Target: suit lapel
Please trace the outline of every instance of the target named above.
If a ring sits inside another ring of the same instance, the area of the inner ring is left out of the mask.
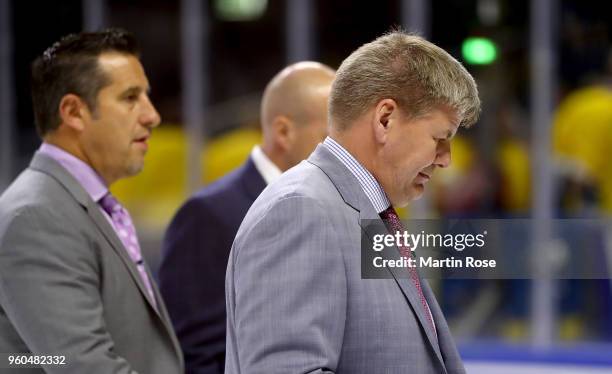
[[[139,289],[153,310],[161,317],[158,310],[154,306],[154,304],[138,271],[135,265],[129,256],[127,251],[111,225],[101,211],[97,203],[90,199],[86,207],[86,209],[88,214],[95,224],[105,237],[115,252],[116,252],[123,262],[131,276],[136,283]]]
[[[178,356],[182,358],[182,352],[180,348],[180,344],[177,340],[162,298],[157,287],[148,265],[145,262],[145,267],[148,278],[149,277],[154,296],[157,302],[154,304],[148,291],[135,265],[129,256],[127,251],[111,225],[98,207],[98,204],[90,200],[86,208],[89,215],[110,244],[114,251],[118,254],[141,293],[151,308],[159,318],[166,329]]]
[[[92,200],[85,190],[67,170],[54,160],[44,155],[36,153],[33,158],[29,168],[31,168],[49,175],[58,181],[75,199],[85,209],[97,228],[101,231],[113,250],[118,254],[145,299],[160,318],[161,316],[154,306],[152,301],[140,276],[136,267],[111,225],[101,211],[97,203]]]
[[[358,181],[350,171],[323,145],[319,144],[307,161],[313,164],[319,168],[325,173],[335,186],[346,203],[358,211],[362,209],[363,202],[362,197],[368,198],[359,185]],[[371,205],[368,199],[367,204]]]
[[[436,325],[438,333],[438,340],[445,367],[448,372],[455,373],[465,373],[465,369],[451,333],[443,314],[434,294],[429,285],[428,282],[422,282],[423,292],[431,310],[432,315]]]
[[[359,224],[371,242],[374,234],[389,234],[383,223],[371,202],[361,188],[356,178],[326,147],[320,144],[309,158],[308,161],[320,168],[330,179],[335,186],[346,203],[359,211]],[[426,332],[427,339],[442,367],[445,367],[436,337],[428,322],[419,296],[410,278],[408,271],[403,268],[388,268],[393,278],[402,291],[422,328]],[[383,249],[382,256],[387,259],[400,259],[399,250],[395,247]]]
[[[418,321],[426,335],[427,339],[434,351],[442,367],[445,367],[436,334],[432,329],[427,319],[426,312],[422,305],[420,297],[414,285],[406,268],[386,267],[406,298],[416,316]],[[360,224],[371,244],[373,244],[373,236],[379,234],[389,234],[383,222],[376,213],[373,208],[369,209],[360,210]],[[401,257],[399,249],[395,246],[391,247],[386,247],[381,251],[381,255],[384,259],[393,260],[399,260]],[[433,304],[426,298],[431,310]],[[436,328],[441,328],[442,326],[436,322]],[[424,285],[423,280],[420,279],[422,288]]]

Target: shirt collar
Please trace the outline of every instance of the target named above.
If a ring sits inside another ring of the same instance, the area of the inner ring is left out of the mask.
[[[108,193],[108,188],[100,176],[87,164],[73,155],[58,147],[48,143],[43,142],[37,152],[51,158],[56,161],[74,177],[96,203],[97,202]]]
[[[374,207],[377,213],[379,214],[385,210],[391,205],[382,187],[370,172],[342,146],[331,137],[327,137],[322,144],[357,178],[360,186]]]
[[[256,168],[263,178],[266,184],[270,184],[281,176],[282,172],[264,153],[259,145],[256,145],[253,149],[251,153],[251,157],[254,163]]]

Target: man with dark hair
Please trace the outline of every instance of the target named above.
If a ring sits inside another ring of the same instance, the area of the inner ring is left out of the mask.
[[[43,142],[29,165],[0,197],[0,352],[12,352],[64,356],[64,365],[55,365],[61,358],[29,372],[66,373],[181,373],[183,369],[182,355],[165,307],[142,255],[135,229],[128,213],[109,192],[109,186],[119,179],[136,174],[142,169],[152,129],[160,124],[160,117],[148,96],[149,84],[139,59],[135,38],[123,30],[108,30],[100,32],[75,34],[65,37],[44,52],[32,65],[32,96],[37,128]]]
[[[465,372],[444,317],[427,282],[419,277],[415,269],[387,273],[389,279],[361,279],[361,241],[371,248],[373,222],[388,225],[389,232],[400,231],[402,224],[393,207],[403,207],[423,193],[426,184],[436,169],[450,165],[450,141],[460,125],[469,126],[476,121],[480,106],[476,84],[461,64],[440,48],[420,37],[394,31],[358,48],[339,67],[330,93],[329,110],[329,135],[304,162],[284,174],[261,194],[245,216],[232,247],[226,276],[227,326],[226,373],[238,374],[279,373],[374,373],[461,374]],[[384,251],[390,258],[399,259],[406,247]]]

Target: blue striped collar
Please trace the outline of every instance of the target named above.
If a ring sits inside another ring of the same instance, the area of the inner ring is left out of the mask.
[[[369,171],[352,156],[348,151],[332,138],[328,137],[324,140],[323,144],[357,179],[363,191],[371,202],[377,213],[379,214],[385,210],[391,205],[382,187]]]

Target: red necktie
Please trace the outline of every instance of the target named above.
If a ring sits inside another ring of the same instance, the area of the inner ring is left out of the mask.
[[[429,307],[422,291],[419,277],[416,268],[412,267],[407,267],[412,282],[416,289],[418,294],[427,319],[436,335],[437,333]],[[380,213],[380,215],[388,230],[392,233],[398,232],[403,233],[405,230],[402,223],[393,207],[391,206],[384,211]],[[400,245],[399,248],[401,256],[405,258],[413,257],[413,252],[407,246]]]

